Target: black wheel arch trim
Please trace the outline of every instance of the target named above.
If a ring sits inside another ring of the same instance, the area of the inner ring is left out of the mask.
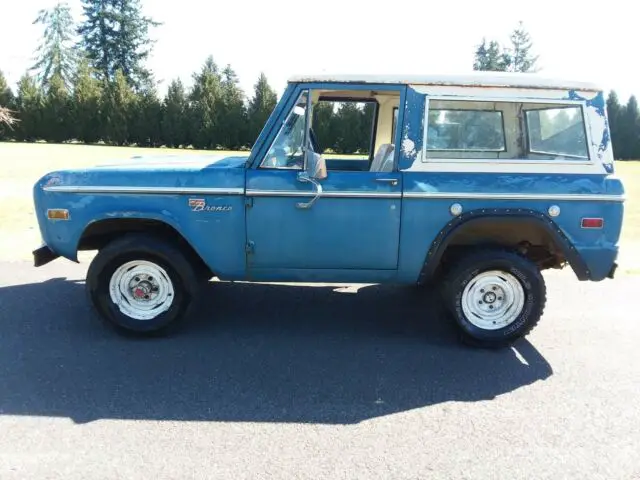
[[[565,257],[579,280],[589,280],[590,272],[585,262],[569,239],[553,220],[539,211],[519,208],[502,209],[477,209],[468,211],[452,218],[450,222],[442,228],[431,244],[425,258],[418,282],[422,283],[434,276],[440,264],[441,259],[446,249],[451,242],[456,231],[463,226],[471,222],[477,222],[488,220],[512,221],[518,219],[534,222],[546,230],[561,248]]]

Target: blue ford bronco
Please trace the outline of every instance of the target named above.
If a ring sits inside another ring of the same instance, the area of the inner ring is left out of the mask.
[[[527,334],[541,318],[547,297],[542,270],[570,266],[579,281],[597,281],[614,277],[623,213],[624,189],[616,177],[603,91],[590,83],[543,78],[530,74],[500,74],[481,72],[458,76],[301,76],[292,78],[248,155],[145,157],[85,169],[54,171],[45,175],[34,185],[34,199],[43,245],[34,251],[35,267],[61,256],[76,262],[79,250],[98,250],[87,271],[86,291],[99,316],[120,330],[147,333],[163,331],[189,315],[203,285],[215,276],[220,280],[311,282],[429,284],[440,289],[442,302],[465,342],[482,347],[502,347]],[[324,112],[350,106],[361,147],[354,155],[342,155],[325,147],[331,127]]]

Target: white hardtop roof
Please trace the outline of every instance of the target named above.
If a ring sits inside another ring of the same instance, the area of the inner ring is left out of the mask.
[[[411,74],[405,75],[377,74],[330,74],[308,75],[297,75],[290,77],[288,81],[292,83],[309,83],[313,82],[324,83],[364,83],[422,85],[451,86],[494,87],[534,88],[547,89],[564,89],[598,91],[603,90],[600,86],[590,82],[542,76],[532,73],[475,71],[471,73],[453,74],[433,74],[423,75]]]

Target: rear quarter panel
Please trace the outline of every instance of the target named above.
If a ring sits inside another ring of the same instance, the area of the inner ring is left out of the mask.
[[[582,166],[549,163],[501,162],[473,161],[436,164],[427,160],[423,149],[425,118],[425,108],[428,92],[408,88],[405,107],[401,146],[398,161],[399,170],[403,172],[403,197],[400,244],[399,277],[401,281],[417,281],[430,248],[437,236],[454,217],[450,213],[451,204],[459,203],[465,212],[478,209],[529,209],[541,213],[554,222],[578,251],[587,265],[590,277],[595,280],[605,278],[617,254],[624,208],[620,200],[624,193],[622,182],[614,175],[613,159],[602,93],[586,95],[571,91],[535,92],[517,89],[454,88],[438,90],[438,94],[462,95],[493,96],[500,95],[517,99],[532,96],[571,100],[584,99],[590,143],[591,164]],[[584,217],[601,217],[605,219],[603,229],[581,229],[580,219]],[[548,217],[548,208],[553,205],[559,206],[562,213],[557,217]]]

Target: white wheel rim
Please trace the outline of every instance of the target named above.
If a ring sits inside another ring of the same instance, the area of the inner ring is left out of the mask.
[[[155,263],[145,260],[129,261],[122,265],[112,274],[109,285],[109,291],[111,299],[118,307],[122,313],[136,320],[151,320],[170,308],[174,299],[175,293],[171,280],[165,270]]]
[[[476,327],[487,330],[495,330],[506,327],[515,321],[522,311],[525,301],[524,289],[518,279],[509,273],[497,270],[480,273],[467,284],[462,294],[461,305],[466,319]]]

